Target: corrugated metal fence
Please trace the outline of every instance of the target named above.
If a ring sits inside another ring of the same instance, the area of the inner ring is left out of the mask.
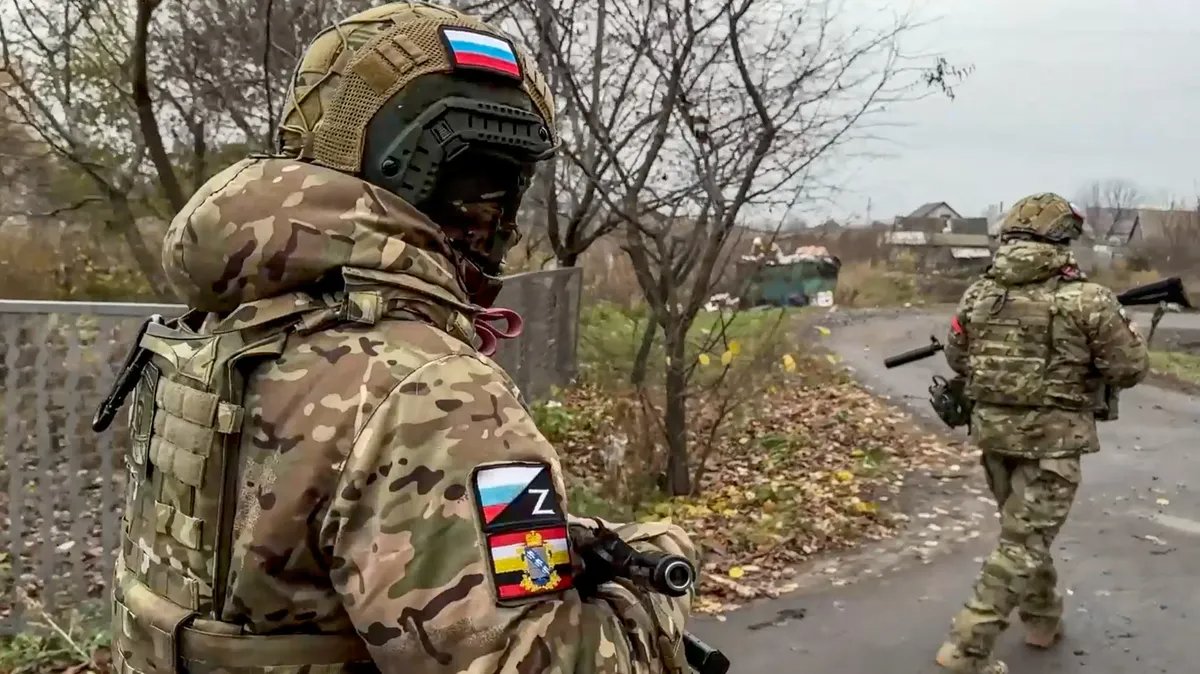
[[[141,322],[153,312],[175,317],[184,309],[176,305],[0,301],[0,432],[4,433],[0,470],[0,554],[0,634],[19,632],[26,597],[52,611],[105,597],[119,531],[119,505],[124,473],[119,452],[127,430],[123,413],[105,434],[94,435],[88,425],[100,399],[106,394]],[[509,277],[497,304],[517,310],[526,320],[522,336],[502,344],[496,358],[531,400],[544,396],[552,386],[565,386],[575,375],[581,276],[579,268],[527,273]]]

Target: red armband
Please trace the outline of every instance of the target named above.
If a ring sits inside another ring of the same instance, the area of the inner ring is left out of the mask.
[[[959,319],[957,315],[952,317],[951,324],[951,328],[952,332],[956,335],[963,335],[964,330]]]

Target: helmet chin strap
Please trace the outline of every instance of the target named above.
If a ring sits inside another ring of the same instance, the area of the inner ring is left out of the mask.
[[[503,285],[502,277],[485,273],[469,254],[452,245],[457,261],[459,276],[470,301],[474,304],[484,308],[490,308],[494,303]]]

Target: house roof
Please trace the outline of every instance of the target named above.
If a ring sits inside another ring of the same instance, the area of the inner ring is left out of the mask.
[[[932,213],[943,205],[955,215],[951,217],[961,217],[961,215],[946,202],[931,202],[924,204],[912,212],[906,217],[913,218],[924,218],[931,217]]]
[[[1184,230],[1194,235],[1200,234],[1200,211],[1186,210],[1139,209],[1139,222],[1137,234],[1142,238],[1150,239],[1157,238],[1170,238],[1171,230],[1178,228],[1187,228]],[[1174,240],[1181,240],[1177,235]]]

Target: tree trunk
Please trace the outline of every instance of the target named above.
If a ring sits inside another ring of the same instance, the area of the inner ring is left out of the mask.
[[[669,360],[666,366],[665,411],[664,421],[668,451],[667,472],[668,489],[673,496],[687,495],[691,493],[686,416],[687,410],[686,394],[687,396],[686,330],[675,327],[665,331]]]
[[[159,299],[166,300],[175,300],[174,295],[163,271],[161,259],[152,252],[137,226],[135,217],[126,197],[122,195],[110,195],[109,199],[113,213],[111,228],[119,232],[134,259],[135,263]]]
[[[648,322],[643,332],[641,342],[633,363],[630,380],[631,386],[640,387],[645,384],[648,368],[648,361],[653,345],[654,339],[658,332],[658,320],[657,313],[652,311],[648,317]]]
[[[163,140],[154,109],[148,72],[147,55],[152,15],[163,0],[138,0],[135,24],[135,32],[130,59],[132,74],[131,88],[140,130],[152,163],[155,168],[163,194],[173,212],[180,211],[187,202]]]
[[[579,253],[572,250],[563,250],[557,252],[556,257],[559,268],[569,268],[578,265]]]

